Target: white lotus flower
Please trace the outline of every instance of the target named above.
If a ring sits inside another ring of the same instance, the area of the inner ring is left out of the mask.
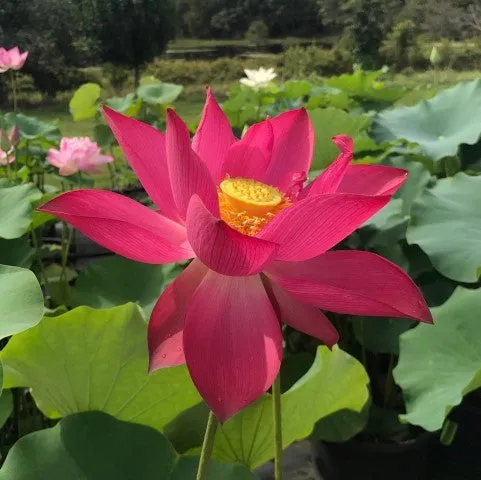
[[[278,77],[273,68],[266,69],[262,67],[257,70],[249,69],[244,70],[247,78],[240,79],[241,83],[249,87],[257,90],[258,89],[267,87],[273,79]]]

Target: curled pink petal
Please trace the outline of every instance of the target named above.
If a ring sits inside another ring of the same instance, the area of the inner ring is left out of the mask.
[[[245,277],[226,277],[209,271],[193,296],[185,318],[184,339],[184,347],[186,363],[193,381],[205,401],[219,420],[223,422],[260,397],[272,384],[278,373],[282,357],[282,337],[279,321],[263,286],[259,276]]]
[[[270,278],[297,299],[326,310],[346,314],[410,318],[421,322],[432,323],[431,313],[418,288],[405,272],[396,265],[373,253],[362,251],[339,251],[328,252],[316,258],[303,262],[276,262],[271,265],[266,273]]]
[[[339,341],[339,335],[336,329],[325,315],[317,308],[296,299],[275,283],[271,282],[271,288],[279,309],[281,321],[300,331],[320,340],[331,349]]]
[[[392,195],[399,189],[407,178],[408,174],[406,170],[394,167],[379,165],[367,165],[359,164],[357,165],[352,165],[347,169],[346,173],[339,186],[337,191],[341,193],[350,193],[368,195]]]
[[[353,156],[353,141],[351,137],[344,135],[338,135],[332,139],[339,148],[341,152],[337,159],[322,172],[312,183],[309,187],[309,195],[327,194],[336,192],[344,177],[348,169]]]
[[[192,296],[209,269],[195,258],[190,265],[173,281],[161,295],[152,312],[148,327],[149,371],[154,371],[161,368],[175,366],[185,363],[183,344],[183,332],[185,315]]]
[[[75,190],[60,195],[38,208],[38,210],[54,215],[68,222],[81,232],[99,244],[112,251],[127,258],[144,263],[160,264],[181,261],[194,257],[194,254],[187,241],[185,228],[175,222],[129,198],[112,192],[100,190]]]
[[[289,174],[293,172],[299,173],[303,172],[307,173],[310,168],[314,147],[314,129],[307,113],[305,109],[299,109],[283,113],[276,117],[270,119],[274,134],[274,144],[273,148],[272,159],[262,181],[267,184],[277,186],[281,191],[285,191],[290,180]]]
[[[275,259],[293,261],[307,260],[327,251],[349,235],[389,202],[390,197],[374,197],[361,195],[340,194],[314,195],[297,202],[285,209],[272,219],[256,237],[280,244]]]
[[[223,165],[221,178],[224,179],[227,175],[232,178],[239,177],[257,180],[261,181],[271,160],[274,138],[273,129],[271,125],[270,120],[266,120],[250,127],[242,139],[232,145],[227,152],[225,160]]]
[[[198,196],[193,196],[188,209],[186,223],[189,242],[198,258],[211,269],[224,275],[232,275],[236,276],[251,275],[258,273],[271,262],[278,247],[275,243],[244,235],[230,228],[226,223],[212,215]]]
[[[194,195],[198,195],[212,214],[219,215],[219,207],[217,190],[207,166],[191,148],[189,131],[184,123],[172,109],[167,110],[167,121],[166,144],[168,165],[170,181],[172,188],[173,197],[177,206],[178,211],[181,217],[185,218],[190,199]]]
[[[218,184],[221,180],[221,171],[223,162],[229,148],[235,141],[235,138],[232,129],[226,116],[218,104],[210,88],[207,88],[207,97],[200,123],[192,142],[192,148],[207,166],[215,183]]]
[[[170,184],[166,153],[166,144],[165,137],[161,132],[149,125],[128,117],[104,106],[103,110],[105,118],[132,168],[150,197],[164,215],[175,220],[179,219]]]

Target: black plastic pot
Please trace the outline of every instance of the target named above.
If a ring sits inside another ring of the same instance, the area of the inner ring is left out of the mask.
[[[320,478],[325,480],[430,480],[429,458],[433,447],[438,441],[438,433],[425,432],[415,439],[402,443],[378,443],[356,439],[340,443],[321,442],[317,441],[312,442],[313,463]]]

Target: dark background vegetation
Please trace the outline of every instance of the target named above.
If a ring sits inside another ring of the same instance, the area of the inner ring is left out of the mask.
[[[265,59],[239,59],[239,53],[261,51],[280,54],[268,61],[285,77],[303,77],[311,74],[330,75],[349,71],[356,62],[366,68],[377,68],[387,63],[394,71],[425,69],[429,64],[429,53],[434,41],[438,43],[445,66],[459,70],[480,69],[481,63],[481,0],[265,0],[261,2],[257,0],[0,0],[0,45],[7,47],[17,45],[32,52],[23,70],[22,88],[53,97],[59,92],[72,89],[86,81],[92,81],[92,66],[101,66],[112,84],[122,84],[129,75],[138,82],[140,69],[144,68],[164,80],[186,84],[212,82],[213,78],[228,81],[239,78],[245,65],[254,66],[265,63]],[[170,41],[178,39],[168,47],[176,59],[161,57]],[[6,96],[6,76],[1,76],[3,101]],[[197,62],[186,61],[192,57],[202,60]]]

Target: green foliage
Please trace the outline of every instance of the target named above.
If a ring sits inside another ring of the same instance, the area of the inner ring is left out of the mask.
[[[372,132],[374,137],[377,141],[382,142],[404,139],[412,143],[416,143],[420,146],[422,153],[436,162],[445,157],[451,157],[456,155],[461,144],[473,144],[477,142],[481,133],[481,124],[476,120],[481,114],[481,79],[470,82],[464,82],[442,92],[432,99],[420,103],[412,107],[402,107],[382,112],[374,118]]]
[[[30,328],[37,324],[42,318],[44,305],[42,292],[39,284],[33,272],[26,269],[10,266],[0,265],[0,310],[2,313],[2,317],[0,325],[0,339],[7,337]]]
[[[311,119],[313,123],[315,131],[315,148],[312,169],[317,170],[322,169],[329,165],[339,155],[339,151],[337,147],[332,141],[332,137],[339,134],[346,134],[354,137],[362,131],[367,129],[371,123],[368,117],[350,114],[342,110],[330,107],[325,109],[315,109],[310,112]]]
[[[158,371],[149,375],[146,343],[147,326],[139,308],[133,303],[105,310],[96,310],[85,307],[80,307],[57,317],[45,317],[40,324],[27,331],[13,336],[0,355],[4,368],[4,384],[7,389],[18,386],[29,387],[37,405],[47,417],[58,418],[84,411],[101,411],[112,415],[119,419],[147,425],[160,430],[181,412],[199,402],[199,396],[190,380],[186,367],[182,366]]]
[[[165,0],[161,2],[154,0],[138,0],[134,2],[130,0],[79,0],[82,10],[83,26],[88,36],[95,39],[100,48],[103,59],[112,63],[136,68],[153,59],[155,55],[162,53],[169,40],[174,37],[174,23],[172,19],[174,15],[175,9],[173,0]]]
[[[137,95],[146,102],[155,105],[170,105],[181,93],[184,87],[175,84],[158,82],[159,83],[154,83],[142,85],[137,89]]]
[[[306,47],[296,46],[291,47],[284,52],[282,56],[282,72],[287,77],[297,79],[306,78],[312,75],[330,75],[340,73],[351,66],[337,61],[332,51],[320,48],[314,45]]]
[[[197,471],[198,457],[180,457],[166,438],[160,433],[145,426],[120,421],[108,415],[97,412],[86,412],[70,416],[58,423],[55,427],[28,435],[20,440],[9,453],[0,473],[0,480],[35,480],[41,478],[56,480],[83,478],[94,480],[114,479],[119,480],[152,480],[160,478],[167,480],[194,480]],[[255,476],[242,466],[212,463],[209,474],[209,480],[254,480]]]
[[[481,374],[480,341],[481,337],[479,317],[479,311],[481,307],[481,289],[469,290],[459,287],[448,301],[443,305],[433,309],[434,325],[421,325],[401,336],[399,364],[394,371],[395,380],[402,387],[408,413],[402,417],[412,424],[421,426],[427,430],[432,431],[440,429],[449,411],[461,402],[463,396],[481,386]]]
[[[149,316],[160,294],[165,288],[181,271],[181,267],[177,265],[153,265],[134,262],[119,256],[115,256],[97,261],[81,272],[73,290],[73,303],[78,306],[85,305],[94,308],[107,308],[129,302],[137,302]]]
[[[261,20],[254,20],[249,26],[249,27],[245,33],[245,38],[250,42],[257,44],[262,44],[269,36],[269,30],[266,24]]]
[[[410,244],[418,244],[428,256],[435,268],[445,276],[459,282],[477,282],[479,278],[479,267],[481,267],[481,218],[479,214],[479,205],[481,201],[481,176],[472,177],[460,172],[456,176],[439,180],[433,188],[425,191],[421,197],[413,204],[411,221],[407,233],[407,238]]]
[[[98,114],[98,103],[101,92],[101,88],[98,84],[92,83],[88,83],[81,86],[74,94],[69,103],[69,109],[72,116],[75,121],[85,120],[93,118]]]
[[[320,419],[346,409],[357,413],[361,412],[368,400],[369,394],[367,387],[368,379],[362,364],[335,346],[331,352],[327,347],[319,347],[312,367],[295,385],[282,395],[283,429],[283,445],[286,446],[297,440],[307,437],[312,431],[315,423]],[[273,457],[274,447],[272,416],[272,397],[267,394],[226,422],[217,433],[213,456],[221,462],[238,463],[254,468],[261,465]],[[334,432],[340,425],[335,422],[331,426]],[[345,425],[348,431],[353,431],[349,425]],[[324,394],[329,390],[329,395]]]

